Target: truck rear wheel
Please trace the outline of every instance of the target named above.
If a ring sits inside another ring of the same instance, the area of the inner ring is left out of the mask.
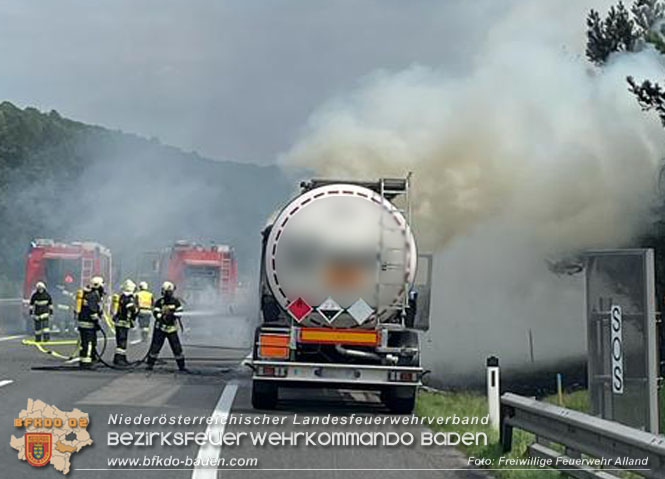
[[[270,410],[275,408],[278,398],[278,390],[277,385],[269,381],[253,380],[251,398],[252,406],[256,409],[263,409]]]
[[[399,386],[401,387],[393,387],[386,389],[381,392],[381,397],[382,401],[391,412],[398,414],[409,414],[413,412],[415,405],[417,387]]]

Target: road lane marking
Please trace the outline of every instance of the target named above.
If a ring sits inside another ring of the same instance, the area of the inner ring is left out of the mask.
[[[76,357],[69,360],[65,361],[65,364],[69,364],[73,363],[78,362],[80,361],[80,357]]]
[[[231,380],[226,386],[223,391],[211,416],[216,419],[212,420],[213,424],[208,425],[206,432],[206,437],[221,437],[224,433],[227,420],[238,389],[238,384]],[[207,464],[218,459],[221,451],[221,444],[217,445],[207,443],[199,448],[196,460],[199,464]],[[217,466],[214,467],[196,467],[192,474],[192,479],[217,479]]]
[[[0,387],[10,384],[14,382],[13,380],[0,380]]]
[[[141,339],[137,339],[137,340],[130,341],[130,345],[135,345],[140,343],[143,342]]]
[[[0,303],[20,303],[24,302],[23,298],[0,298]]]
[[[24,338],[27,336],[25,335],[12,335],[10,336],[0,337],[0,342]]]

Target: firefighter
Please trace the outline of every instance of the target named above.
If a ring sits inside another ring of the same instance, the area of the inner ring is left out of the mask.
[[[129,329],[134,327],[135,320],[138,315],[138,299],[136,295],[136,285],[132,280],[128,279],[123,283],[122,292],[118,297],[117,310],[114,315],[114,319],[116,336],[116,350],[113,361],[114,365],[125,366],[129,365],[126,354],[127,348]]]
[[[162,296],[156,302],[153,311],[155,322],[152,340],[147,360],[147,369],[152,370],[165,340],[168,339],[169,343],[177,364],[180,371],[187,371],[181,344],[178,335],[178,327],[183,309],[180,300],[174,296],[175,286],[172,282],[167,281],[163,283],[161,292]]]
[[[35,341],[39,342],[43,341],[49,341],[50,337],[49,319],[53,314],[53,302],[51,296],[46,289],[45,283],[40,281],[35,284],[36,291],[31,295],[29,314],[33,317],[34,323]]]
[[[84,369],[88,369],[92,368],[93,359],[96,361],[97,331],[101,329],[100,323],[100,319],[103,315],[102,304],[104,293],[104,283],[103,278],[96,276],[91,279],[89,284],[83,290],[81,305],[78,317],[78,327],[80,335],[80,359],[79,366]]]
[[[153,311],[154,303],[153,295],[149,290],[148,283],[142,280],[139,284],[138,300],[139,306],[139,314],[138,319],[141,330],[141,336],[142,340],[147,342],[149,334],[150,323]]]

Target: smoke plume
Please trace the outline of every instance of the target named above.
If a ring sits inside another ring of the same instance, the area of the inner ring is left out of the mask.
[[[513,2],[488,32],[484,43],[464,71],[451,71],[444,65],[412,65],[401,71],[376,71],[362,80],[356,91],[328,102],[312,115],[299,141],[281,158],[284,165],[310,168],[323,176],[362,178],[413,174],[414,221],[420,247],[437,251],[431,333],[426,359],[438,379],[480,377],[485,354],[497,353],[517,367],[527,362],[545,362],[582,355],[585,347],[583,291],[580,279],[553,275],[546,267],[546,259],[574,254],[586,249],[625,246],[648,224],[659,169],[665,150],[665,135],[657,119],[642,112],[626,86],[626,75],[656,79],[663,76],[662,56],[648,48],[639,53],[616,54],[601,71],[592,67],[584,58],[584,16],[591,6],[605,12],[610,3],[585,5],[575,2]]]

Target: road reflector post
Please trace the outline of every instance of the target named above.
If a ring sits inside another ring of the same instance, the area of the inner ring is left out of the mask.
[[[501,418],[500,413],[500,380],[499,359],[495,356],[491,356],[487,358],[487,389],[488,407],[490,424],[493,429],[498,431],[499,430]]]

